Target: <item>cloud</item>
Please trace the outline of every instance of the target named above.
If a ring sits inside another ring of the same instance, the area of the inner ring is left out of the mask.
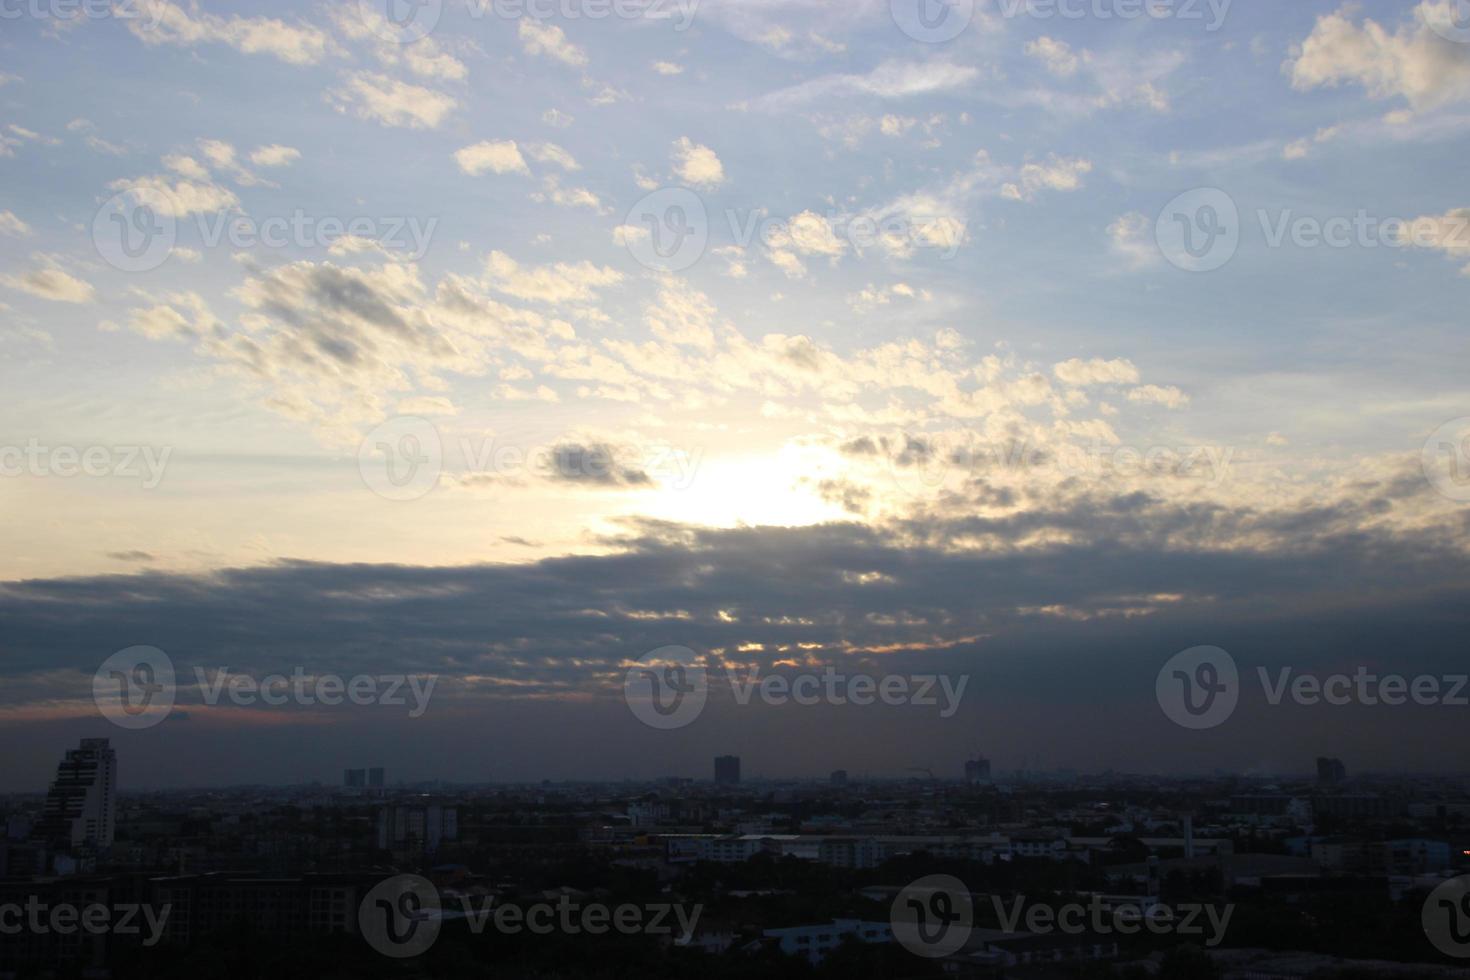
[[[682,74],[685,70],[683,66],[669,61],[655,61],[651,66],[653,71],[658,74],[666,76],[676,76]]]
[[[161,174],[116,180],[108,186],[111,190],[128,195],[137,204],[151,208],[160,215],[179,218],[198,213],[211,213],[238,207],[239,201],[233,191],[211,182],[187,179],[173,180]]]
[[[758,110],[779,111],[791,109],[817,100],[852,96],[883,99],[900,99],[956,89],[972,83],[979,75],[978,68],[941,61],[910,62],[886,61],[867,74],[840,74],[824,76],[767,94],[739,107]]]
[[[1024,50],[1026,54],[1042,62],[1050,73],[1061,78],[1067,78],[1075,75],[1080,65],[1080,60],[1067,43],[1045,36],[1026,43]]]
[[[343,84],[327,93],[328,100],[340,111],[350,111],[360,118],[377,122],[386,126],[416,129],[434,129],[459,105],[455,98],[444,93],[400,81],[378,73],[359,71],[345,76]]]
[[[1163,387],[1155,385],[1146,385],[1129,390],[1127,394],[1128,400],[1137,403],[1156,404],[1171,408],[1179,408],[1189,403],[1189,397],[1176,387],[1172,386]]]
[[[596,444],[564,443],[551,448],[549,477],[557,482],[604,487],[650,487],[654,485],[650,476],[640,468],[620,462],[620,453],[617,447],[603,443]]]
[[[698,187],[715,187],[726,181],[722,163],[714,151],[705,146],[695,143],[687,137],[681,137],[675,143],[673,149],[673,167],[675,175],[683,182]]]
[[[461,148],[453,156],[462,172],[476,177],[488,172],[501,173],[529,174],[529,168],[514,139],[501,141],[484,141]]]
[[[1455,25],[1456,0],[1429,0],[1415,7],[1412,18],[1392,31],[1369,18],[1355,24],[1352,6],[1318,18],[1311,34],[1295,50],[1286,64],[1294,88],[1302,91],[1352,82],[1361,86],[1371,99],[1403,98],[1416,108],[1431,108],[1470,97],[1470,52],[1465,44],[1452,42],[1435,31],[1431,24]]]
[[[1441,250],[1453,261],[1470,260],[1470,208],[1459,208],[1438,216],[1426,216],[1415,219],[1400,228],[1397,237],[1398,244]],[[1470,276],[1470,263],[1462,269],[1462,275]]]
[[[1085,159],[1059,157],[1052,153],[1045,163],[1030,162],[1022,166],[1018,181],[1004,185],[1001,192],[1003,197],[1019,201],[1031,201],[1043,190],[1069,192],[1079,190],[1082,184],[1082,177],[1091,172],[1093,163]]]
[[[72,275],[62,268],[56,258],[39,252],[31,257],[39,265],[18,275],[0,277],[0,282],[9,287],[46,300],[75,304],[90,303],[95,299],[95,291],[91,284]]]
[[[575,263],[559,263],[549,266],[529,267],[521,265],[504,253],[494,250],[486,261],[487,281],[491,288],[518,299],[554,304],[591,301],[599,290],[622,282],[623,275],[610,267],[598,267],[589,262]]]
[[[26,222],[19,218],[12,211],[4,210],[0,212],[0,235],[15,237],[24,237],[32,234],[32,229]]]
[[[1136,269],[1155,265],[1161,258],[1154,237],[1153,222],[1145,215],[1139,212],[1129,212],[1116,219],[1107,230],[1113,252],[1122,257],[1129,266]]]
[[[223,43],[245,54],[267,54],[293,65],[315,65],[337,50],[331,38],[319,28],[300,22],[290,24],[275,18],[209,15],[195,9],[192,14],[169,0],[136,0],[137,16],[123,20],[131,33],[146,45],[172,45],[186,47],[204,43]]]
[[[1084,386],[1114,384],[1136,384],[1139,380],[1139,370],[1127,359],[1095,359],[1087,361],[1072,359],[1054,366],[1053,373],[1062,383],[1073,386]]]
[[[580,170],[580,166],[572,155],[563,148],[554,143],[546,142],[533,145],[529,151],[531,155],[537,162],[553,164],[569,172]]]
[[[301,152],[295,148],[278,144],[273,144],[256,147],[251,153],[249,158],[252,164],[260,167],[271,168],[289,166],[301,158]]]
[[[561,28],[529,17],[523,17],[518,20],[517,32],[524,51],[532,56],[544,56],[573,67],[584,67],[589,62],[585,50],[569,41]]]

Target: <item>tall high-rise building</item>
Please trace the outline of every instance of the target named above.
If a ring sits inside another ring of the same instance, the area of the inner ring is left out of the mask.
[[[988,759],[982,757],[965,762],[965,779],[967,783],[976,784],[991,783],[991,764]]]
[[[117,769],[116,755],[107,738],[84,738],[77,749],[67,750],[49,790],[41,819],[35,829],[35,836],[59,848],[94,847],[100,849],[110,847],[114,840],[116,821],[116,791]]]
[[[1316,760],[1318,783],[1325,786],[1337,786],[1346,780],[1346,768],[1340,759],[1320,757]]]
[[[363,788],[366,784],[366,769],[348,769],[344,770],[343,786],[347,788]]]
[[[833,770],[830,776],[830,782],[832,786],[837,787],[847,786],[849,779],[848,772],[844,769]]]
[[[367,769],[367,786],[370,788],[383,788],[385,784],[385,771],[383,767],[375,767]]]
[[[741,760],[737,755],[717,756],[714,761],[714,780],[717,785],[738,785],[741,780]]]

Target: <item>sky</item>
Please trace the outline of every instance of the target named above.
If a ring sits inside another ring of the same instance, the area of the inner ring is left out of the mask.
[[[1299,772],[1326,753],[1359,770],[1468,770],[1463,705],[1271,703],[1258,671],[1451,677],[1464,672],[1470,516],[1470,409],[1465,312],[1470,290],[1470,4],[1112,0],[351,0],[325,3],[3,0],[0,14],[0,669],[0,789],[38,789],[76,737],[113,736],[132,787],[335,779],[346,766],[387,765],[391,777],[453,780],[707,776],[713,754],[741,754],[748,775],[947,772],[983,752],[1001,769]],[[389,705],[211,704],[184,678],[225,668],[241,674],[432,675],[435,693],[420,716]],[[953,713],[918,704],[739,703],[728,670],[795,675],[831,669],[847,675],[967,678]],[[623,697],[629,666],[668,646],[689,648],[713,677],[704,714],[676,732],[645,725]],[[1203,645],[1228,651],[1244,679],[1233,718],[1198,732],[1171,722],[1155,686],[1171,656]],[[164,651],[182,680],[165,723],[130,730],[107,721],[93,679],[111,655],[139,645]]]

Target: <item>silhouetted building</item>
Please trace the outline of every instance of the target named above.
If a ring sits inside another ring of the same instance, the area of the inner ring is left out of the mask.
[[[115,836],[116,756],[106,738],[81,739],[80,748],[67,751],[49,791],[41,819],[35,829],[36,837],[62,849],[90,846],[100,849],[110,847]]]
[[[830,778],[831,785],[835,787],[842,787],[847,785],[849,780],[848,773],[845,769],[839,769],[832,772]]]
[[[347,788],[362,788],[366,786],[366,769],[346,769],[344,772],[343,785]]]
[[[381,766],[367,769],[367,786],[370,788],[383,788],[385,784],[385,770]]]
[[[982,757],[974,760],[970,760],[965,763],[965,782],[972,784],[987,783],[991,782],[991,765],[988,759]]]
[[[716,757],[714,761],[714,779],[716,784],[723,785],[738,785],[741,780],[741,759],[737,756],[728,755]]]
[[[443,841],[453,841],[458,839],[457,808],[433,804],[422,806],[386,806],[379,810],[377,824],[378,847],[383,850],[410,853],[435,853]]]

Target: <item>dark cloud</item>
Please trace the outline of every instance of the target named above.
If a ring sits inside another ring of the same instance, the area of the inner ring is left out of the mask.
[[[550,455],[550,476],[559,482],[619,487],[649,487],[654,482],[642,468],[621,462],[619,449],[609,444],[595,444],[565,443],[552,447]]]
[[[113,651],[139,643],[163,647],[186,675],[195,667],[252,672],[433,673],[442,678],[432,711],[415,721],[357,713],[296,729],[295,762],[327,773],[365,737],[447,778],[475,778],[480,764],[512,765],[517,776],[703,773],[706,754],[769,751],[766,772],[957,763],[966,752],[1042,756],[1057,764],[1138,770],[1289,767],[1316,753],[1354,757],[1357,767],[1453,769],[1470,763],[1461,708],[1383,708],[1366,723],[1358,709],[1248,708],[1225,730],[1189,734],[1165,722],[1154,700],[1154,676],[1171,654],[1199,644],[1225,646],[1251,675],[1259,667],[1329,672],[1464,673],[1463,643],[1470,621],[1470,572],[1463,525],[1392,531],[1374,523],[1381,496],[1288,512],[1165,502],[1143,493],[1112,496],[1061,486],[1031,495],[1013,515],[984,516],[960,496],[936,511],[879,526],[843,523],[797,528],[712,529],[650,521],[633,522],[598,555],[552,558],[526,564],[426,567],[291,562],[196,575],[158,573],[0,583],[0,728],[10,734],[7,711],[89,698],[91,673]],[[972,677],[964,710],[944,722],[906,709],[737,709],[725,690],[698,724],[672,738],[642,730],[617,699],[626,662],[669,644],[769,671],[790,660],[871,673],[939,673]],[[229,727],[181,694],[204,743],[262,779],[274,762],[254,755],[262,730]],[[461,740],[484,729],[517,746],[513,765],[487,746],[468,749]],[[166,737],[153,730],[137,749],[166,757]],[[0,762],[0,785],[21,778]]]

